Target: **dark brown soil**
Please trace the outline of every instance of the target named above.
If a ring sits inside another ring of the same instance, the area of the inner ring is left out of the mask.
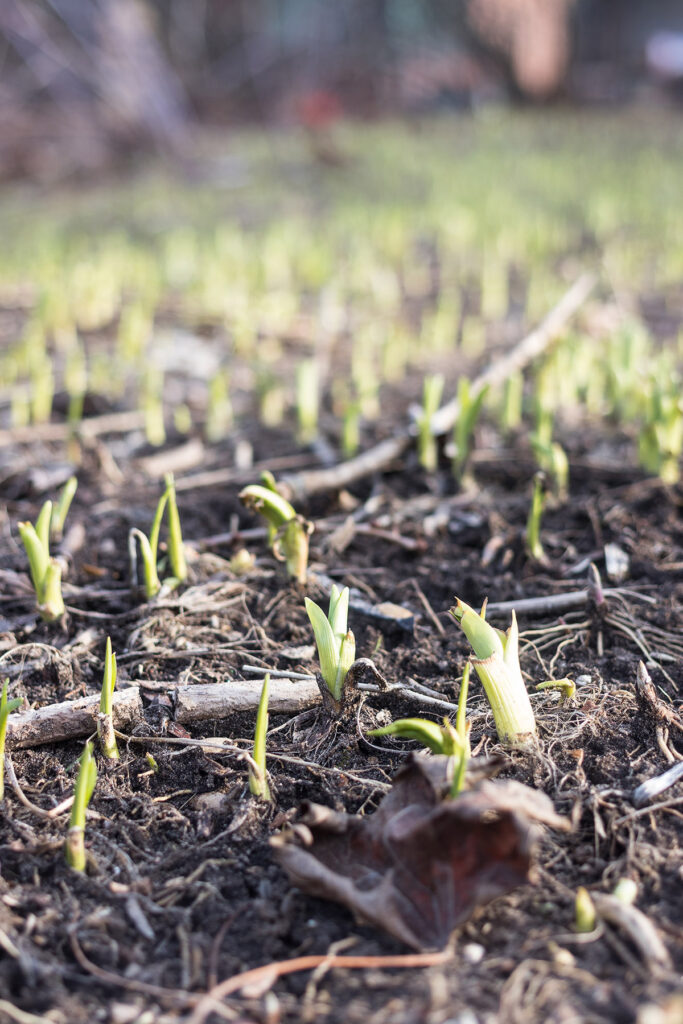
[[[660,796],[654,809],[636,810],[630,797],[635,786],[669,767],[649,719],[640,713],[635,694],[636,664],[645,658],[660,697],[674,710],[682,704],[683,490],[643,479],[614,457],[599,465],[588,458],[594,438],[567,440],[572,467],[571,501],[546,512],[542,530],[549,563],[541,568],[525,555],[523,536],[533,469],[523,451],[479,452],[473,467],[480,490],[456,496],[446,462],[438,475],[425,477],[411,455],[389,475],[352,487],[358,507],[372,498],[364,523],[397,532],[395,539],[358,533],[341,553],[333,550],[326,524],[344,519],[337,494],[315,499],[298,510],[317,522],[311,549],[312,567],[360,590],[372,602],[392,601],[416,613],[414,636],[397,634],[350,614],[359,656],[372,657],[389,682],[421,683],[454,702],[468,644],[447,613],[455,594],[473,604],[514,600],[580,589],[592,559],[605,577],[604,545],[615,542],[630,556],[630,573],[606,604],[542,617],[521,614],[522,666],[531,684],[569,676],[578,683],[574,698],[563,704],[554,690],[534,695],[541,739],[538,751],[509,754],[504,775],[544,790],[576,826],[568,836],[545,834],[533,883],[489,904],[459,931],[454,959],[444,968],[305,971],[280,979],[267,994],[234,996],[209,1020],[362,1022],[632,1022],[644,1005],[672,999],[683,962],[683,894],[680,785]],[[267,808],[250,799],[244,764],[236,757],[158,741],[177,733],[155,706],[138,732],[149,741],[122,741],[119,764],[98,759],[99,776],[87,832],[90,869],[82,876],[67,868],[62,851],[66,817],[44,818],[20,803],[9,783],[0,813],[0,1019],[68,1024],[189,1020],[193,997],[238,971],[275,961],[331,951],[373,955],[406,952],[396,943],[357,922],[344,909],[295,891],[272,859],[268,840],[306,799],[369,815],[411,744],[362,739],[378,718],[440,714],[439,709],[381,693],[367,697],[354,723],[325,751],[306,748],[312,716],[272,716],[267,755],[275,802]],[[57,486],[46,470],[64,462],[64,447],[38,442],[15,449],[2,485],[8,502],[2,530],[1,669],[31,708],[99,691],[106,634],[119,654],[119,688],[144,679],[201,683],[244,677],[245,664],[311,673],[313,662],[287,660],[281,651],[313,642],[300,588],[286,581],[261,538],[248,542],[258,564],[248,576],[234,577],[227,562],[241,542],[204,545],[203,540],[228,530],[234,513],[243,529],[259,526],[236,501],[240,482],[178,491],[185,540],[199,551],[186,587],[147,605],[128,586],[127,533],[132,524],[148,529],[160,487],[141,472],[140,451],[118,439],[114,450],[125,484],[118,483],[96,449],[86,450],[68,526],[86,530],[70,557],[64,624],[48,627],[34,613],[15,524],[34,517]],[[657,976],[624,934],[606,925],[600,937],[585,941],[572,931],[577,886],[609,893],[623,876],[638,882],[637,905],[658,928],[675,966]],[[82,741],[11,753],[19,784],[30,803],[48,811],[72,793]],[[495,731],[478,682],[473,684],[470,705],[473,749],[496,751]],[[249,749],[255,719],[247,714],[191,728],[192,737],[224,736]],[[301,453],[290,435],[252,430],[256,461]],[[232,451],[219,447],[207,450],[208,469],[232,466]],[[683,737],[672,729],[668,744],[681,757]]]

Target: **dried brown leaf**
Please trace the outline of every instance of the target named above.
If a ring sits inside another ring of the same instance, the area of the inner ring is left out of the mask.
[[[447,945],[455,928],[467,919],[475,908],[527,881],[538,822],[566,830],[568,822],[556,814],[548,797],[517,782],[481,780],[455,799],[443,799],[447,791],[447,758],[415,756],[396,776],[392,788],[373,815],[366,817],[347,815],[317,804],[307,804],[298,824],[272,840],[276,858],[299,888],[310,894],[341,902],[358,916],[418,950],[442,949]]]

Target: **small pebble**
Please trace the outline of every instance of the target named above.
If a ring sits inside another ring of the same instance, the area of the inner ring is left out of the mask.
[[[479,1024],[479,1019],[473,1011],[469,1009],[464,1009],[454,1017],[450,1017],[442,1022],[442,1024]]]
[[[462,949],[462,955],[465,962],[471,965],[479,964],[482,960],[486,952],[485,947],[478,943],[467,943]]]

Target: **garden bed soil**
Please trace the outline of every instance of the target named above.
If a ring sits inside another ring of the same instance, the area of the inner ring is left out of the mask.
[[[47,817],[22,804],[9,780],[0,813],[0,1020],[75,1024],[189,1021],[197,997],[222,979],[252,967],[328,951],[370,957],[408,952],[399,943],[355,920],[346,909],[295,890],[274,860],[269,842],[307,800],[360,815],[371,815],[413,743],[365,738],[366,729],[398,717],[425,715],[438,720],[442,710],[396,693],[366,693],[356,716],[318,748],[309,739],[317,710],[271,716],[267,758],[274,803],[258,804],[249,795],[245,764],[238,755],[182,745],[183,738],[225,737],[248,751],[255,726],[253,713],[177,727],[160,683],[219,683],[248,676],[245,665],[311,674],[315,667],[302,587],[287,581],[261,538],[217,541],[238,515],[241,530],[261,526],[237,501],[241,481],[183,489],[180,471],[178,498],[185,539],[195,550],[187,585],[149,603],[129,587],[128,530],[149,527],[160,486],[141,472],[141,451],[116,439],[116,465],[106,458],[107,436],[82,454],[78,491],[67,522],[66,616],[61,624],[43,624],[35,614],[15,524],[34,517],[55,486],[46,470],[64,462],[64,446],[40,441],[14,449],[13,474],[2,482],[8,501],[2,530],[1,672],[31,709],[99,691],[106,635],[119,655],[119,688],[146,683],[146,717],[120,745],[120,762],[101,760],[87,829],[88,871],[81,875],[66,867],[62,851],[67,815]],[[653,723],[638,703],[635,686],[638,662],[646,659],[659,698],[674,711],[682,704],[683,493],[621,467],[617,438],[601,464],[588,456],[598,439],[578,434],[566,441],[572,469],[571,499],[543,516],[545,566],[528,559],[523,539],[533,468],[522,447],[476,453],[473,491],[456,493],[445,459],[438,473],[426,477],[411,451],[390,473],[298,505],[318,525],[311,541],[311,568],[359,591],[373,605],[391,601],[415,613],[412,634],[351,612],[358,656],[371,657],[388,681],[427,687],[454,704],[469,645],[447,612],[456,595],[470,603],[516,601],[582,589],[592,560],[616,595],[556,614],[520,614],[522,668],[531,687],[549,678],[575,680],[577,692],[566,701],[553,689],[533,695],[541,741],[535,749],[507,752],[502,776],[541,789],[574,826],[568,834],[544,832],[531,882],[481,908],[458,931],[451,961],[428,968],[327,969],[289,974],[263,990],[232,994],[209,1020],[400,1024],[678,1021],[683,961],[682,803],[680,785],[659,796],[654,809],[634,807],[633,788],[669,767]],[[573,931],[576,889],[610,892],[626,876],[638,885],[637,905],[658,929],[673,967],[654,971],[624,933],[606,923],[596,938]],[[10,751],[19,788],[31,804],[47,812],[71,795],[83,740]],[[481,687],[473,680],[469,705],[472,746],[481,755],[501,753]],[[316,464],[286,433],[252,432],[255,462],[298,456]],[[612,542],[629,556],[623,580],[607,580],[604,552]],[[238,577],[228,560],[245,543],[257,558],[253,571]],[[232,453],[220,446],[206,450],[210,468],[228,467]],[[676,757],[683,753],[683,735],[672,728],[667,742]],[[336,530],[352,512],[368,532]],[[649,1004],[668,1007],[669,1016],[644,1017]],[[325,592],[313,580],[306,591],[322,602]]]

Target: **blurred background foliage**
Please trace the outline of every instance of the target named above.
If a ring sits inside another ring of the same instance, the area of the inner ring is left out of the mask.
[[[676,0],[392,0],[132,0],[4,0],[0,5],[0,176],[26,176],[47,181],[97,171],[148,147],[171,153],[187,145],[188,131],[198,124],[228,125],[250,121],[302,125],[315,132],[337,118],[420,114],[442,109],[467,109],[500,99],[529,102],[620,102],[651,90],[672,97],[683,79],[683,61],[679,49],[683,23],[683,6]]]

